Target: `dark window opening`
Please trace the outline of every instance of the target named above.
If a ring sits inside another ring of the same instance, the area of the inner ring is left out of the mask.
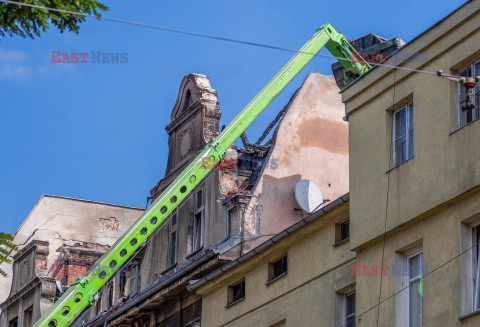
[[[193,242],[194,246],[193,251],[197,250],[201,247],[202,239],[202,213],[200,212],[195,215],[194,220],[194,238]]]
[[[177,263],[177,250],[178,236],[177,232],[178,228],[177,221],[177,212],[176,210],[171,214],[170,229],[169,250],[168,259],[168,263],[170,267],[173,266]]]
[[[197,192],[196,201],[196,209],[200,209],[203,205],[203,192],[201,189]]]
[[[229,293],[230,293],[228,304],[232,304],[241,300],[245,298],[245,281],[240,282],[240,283],[230,287]]]
[[[96,312],[97,314],[101,313],[102,307],[102,293],[99,293],[99,297],[96,303]]]
[[[192,103],[192,98],[190,89],[189,88],[186,92],[182,108],[179,114],[177,114],[177,117],[187,110],[190,106]]]
[[[279,277],[282,276],[287,273],[287,256],[286,256],[275,262],[269,264],[269,282],[274,280]]]
[[[349,238],[349,221],[345,222],[340,225],[340,241],[341,241],[345,240]]]
[[[9,322],[9,327],[18,327],[18,318],[15,318],[13,319]]]
[[[170,266],[171,266],[175,265],[177,258],[176,259],[177,249],[177,239],[176,235],[177,233],[178,232],[174,231],[170,234],[170,254],[169,252],[170,262],[169,261]]]
[[[194,196],[193,211],[193,221],[191,221],[188,227],[188,242],[187,253],[190,254],[200,250],[203,245],[204,235],[204,212],[205,208],[204,203],[203,188],[199,188],[196,192]]]
[[[119,282],[119,295],[120,297],[124,297],[126,295],[125,292],[127,282],[127,278],[125,269],[124,269],[120,271]]]
[[[345,221],[345,222],[338,224],[335,225],[335,241],[334,246],[343,242],[349,239],[350,237],[350,232],[349,221]]]
[[[113,307],[114,303],[114,283],[113,281],[109,284],[108,288],[107,299],[107,303],[108,309],[112,307]]]
[[[284,257],[278,261],[274,263],[273,262],[273,267],[274,277],[279,277],[277,276],[281,275],[287,271],[287,257]]]
[[[140,318],[138,323],[138,327],[150,327],[150,316],[146,315],[145,315]]]
[[[33,306],[32,306],[28,308],[24,311],[24,324],[23,322],[24,327],[31,327],[33,324]]]

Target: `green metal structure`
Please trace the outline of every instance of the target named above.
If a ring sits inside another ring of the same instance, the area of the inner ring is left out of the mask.
[[[357,77],[371,68],[348,42],[343,34],[339,33],[330,23],[319,28],[313,36],[247,105],[240,113],[223,131],[216,139],[205,147],[202,151],[174,181],[152,204],[138,220],[111,248],[97,263],[89,272],[86,277],[79,278],[34,325],[34,327],[58,327],[69,326],[83,311],[94,303],[98,297],[98,292],[101,288],[129,259],[141,245],[161,224],[168,216],[213,169],[211,165],[205,165],[205,158],[210,158],[212,163],[219,163],[223,158],[227,150],[241,135],[247,128],[318,52],[324,45],[341,63],[347,72],[344,76]]]

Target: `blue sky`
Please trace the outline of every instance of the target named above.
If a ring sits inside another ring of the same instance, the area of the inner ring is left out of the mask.
[[[42,38],[33,40],[16,37],[0,39],[0,196],[1,218],[0,231],[14,233],[43,194],[52,194],[144,208],[149,190],[163,177],[168,149],[165,129],[183,76],[190,73],[200,73],[209,76],[213,87],[217,90],[222,111],[222,124],[227,124],[292,55],[273,50],[193,37],[114,23],[89,20],[82,25],[79,36],[50,29]],[[192,1],[188,0],[172,2],[147,0],[137,1],[116,0],[104,2],[111,8],[104,16],[297,49],[324,23],[330,22],[350,39],[372,32],[387,38],[398,36],[408,41],[462,4],[463,0],[416,1],[411,0],[378,2],[365,5],[353,0],[333,1]],[[255,141],[310,71],[330,75],[331,59],[315,58],[296,78],[247,131],[250,139]],[[128,62],[123,64],[51,64],[51,51],[74,52],[128,52]]]

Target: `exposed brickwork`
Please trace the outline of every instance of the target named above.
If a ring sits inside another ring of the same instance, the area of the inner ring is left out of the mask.
[[[99,218],[100,222],[99,224],[99,228],[98,228],[100,232],[105,232],[110,230],[115,231],[117,231],[119,227],[119,222],[115,217],[112,217],[108,218]]]

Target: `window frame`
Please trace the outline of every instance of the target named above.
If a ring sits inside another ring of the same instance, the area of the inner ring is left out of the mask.
[[[457,82],[457,127],[458,129],[466,126],[480,119],[480,86],[477,86],[474,90],[474,102],[477,106],[477,109],[472,109],[472,118],[470,122],[467,122],[466,116],[466,112],[462,111],[461,104],[462,95],[461,92],[463,88],[462,84]],[[470,74],[472,77],[480,75],[480,58],[477,58],[466,65],[457,71],[457,75],[461,76],[462,73],[470,69]],[[478,64],[479,66],[478,74],[475,69]]]
[[[8,323],[9,325],[7,326],[12,327],[18,327],[18,323],[19,321],[18,316],[14,318],[12,318],[11,321],[10,319]]]
[[[232,216],[231,212],[233,211],[235,207],[230,207],[232,208],[228,208],[226,214],[226,233],[225,238],[227,239],[231,238],[232,235],[231,231],[232,221],[231,223]]]
[[[23,321],[23,326],[26,327],[31,327],[33,322],[33,305],[30,306],[24,310]],[[29,317],[29,319],[27,322],[27,317]]]
[[[353,317],[353,323],[353,327],[355,327],[356,323],[356,290],[354,290],[349,292],[348,292],[343,295],[343,325],[348,327],[347,323],[349,318]],[[353,296],[354,298],[355,304],[355,308],[354,312],[349,314],[348,315],[347,307],[348,299],[346,298]]]
[[[288,273],[288,255],[286,254],[274,261],[268,263],[268,278],[266,284],[267,286],[277,280],[284,276]],[[281,272],[276,275],[275,274],[275,265],[279,263],[284,260],[285,261],[284,265],[283,265],[285,269]]]
[[[193,225],[192,238],[192,245],[190,254],[194,253],[202,249],[204,241],[204,226],[205,196],[204,187],[202,186],[195,192],[194,205]],[[199,231],[200,235],[197,237],[197,216],[200,215],[200,227]],[[200,207],[198,204],[198,195],[200,192],[202,197]],[[199,237],[199,242],[197,241]],[[196,245],[198,244],[198,248]]]
[[[171,214],[170,218],[169,227],[169,245],[168,260],[169,266],[170,268],[176,265],[177,264],[178,256],[178,211],[175,209]],[[175,234],[175,244],[172,243],[172,235]],[[174,255],[172,259],[172,256],[172,246],[174,249]]]
[[[405,256],[405,264],[407,268],[407,273],[405,277],[407,287],[408,285],[408,290],[406,296],[406,327],[410,327],[410,316],[411,312],[410,303],[410,296],[412,289],[411,285],[415,284],[419,280],[423,279],[424,268],[423,257],[423,250],[422,248]],[[420,267],[421,267],[422,277],[410,279],[410,260],[417,256],[421,256]],[[422,296],[422,309],[421,314],[423,315],[423,294]],[[423,317],[422,318],[422,322],[420,326],[423,326]],[[423,293],[423,288],[422,292]]]
[[[478,224],[471,227],[472,247],[472,268],[470,284],[471,285],[470,289],[472,293],[472,303],[473,307],[472,308],[473,312],[480,310],[480,303],[479,299],[480,295],[480,285],[479,287],[480,269],[478,269],[480,263],[480,246],[477,241],[480,237],[480,225]]]
[[[228,286],[227,303],[226,308],[227,308],[239,302],[243,301],[246,297],[246,285],[245,280],[243,280],[239,282],[230,286]],[[235,295],[234,292],[235,292],[234,288],[240,285],[243,285],[243,295],[241,298],[235,299]]]
[[[399,108],[393,111],[392,124],[392,147],[393,167],[396,167],[414,157],[414,111],[413,100],[410,100]],[[397,157],[397,147],[396,142],[403,137],[396,137],[397,131],[396,127],[397,115],[399,113],[405,109],[406,115],[405,122],[406,120],[405,134],[404,136],[405,138],[407,155],[405,160],[401,161]],[[413,142],[412,149],[412,153],[410,153],[410,133],[412,133]],[[409,112],[410,108],[412,110],[411,121]],[[410,125],[413,127],[410,130]]]

